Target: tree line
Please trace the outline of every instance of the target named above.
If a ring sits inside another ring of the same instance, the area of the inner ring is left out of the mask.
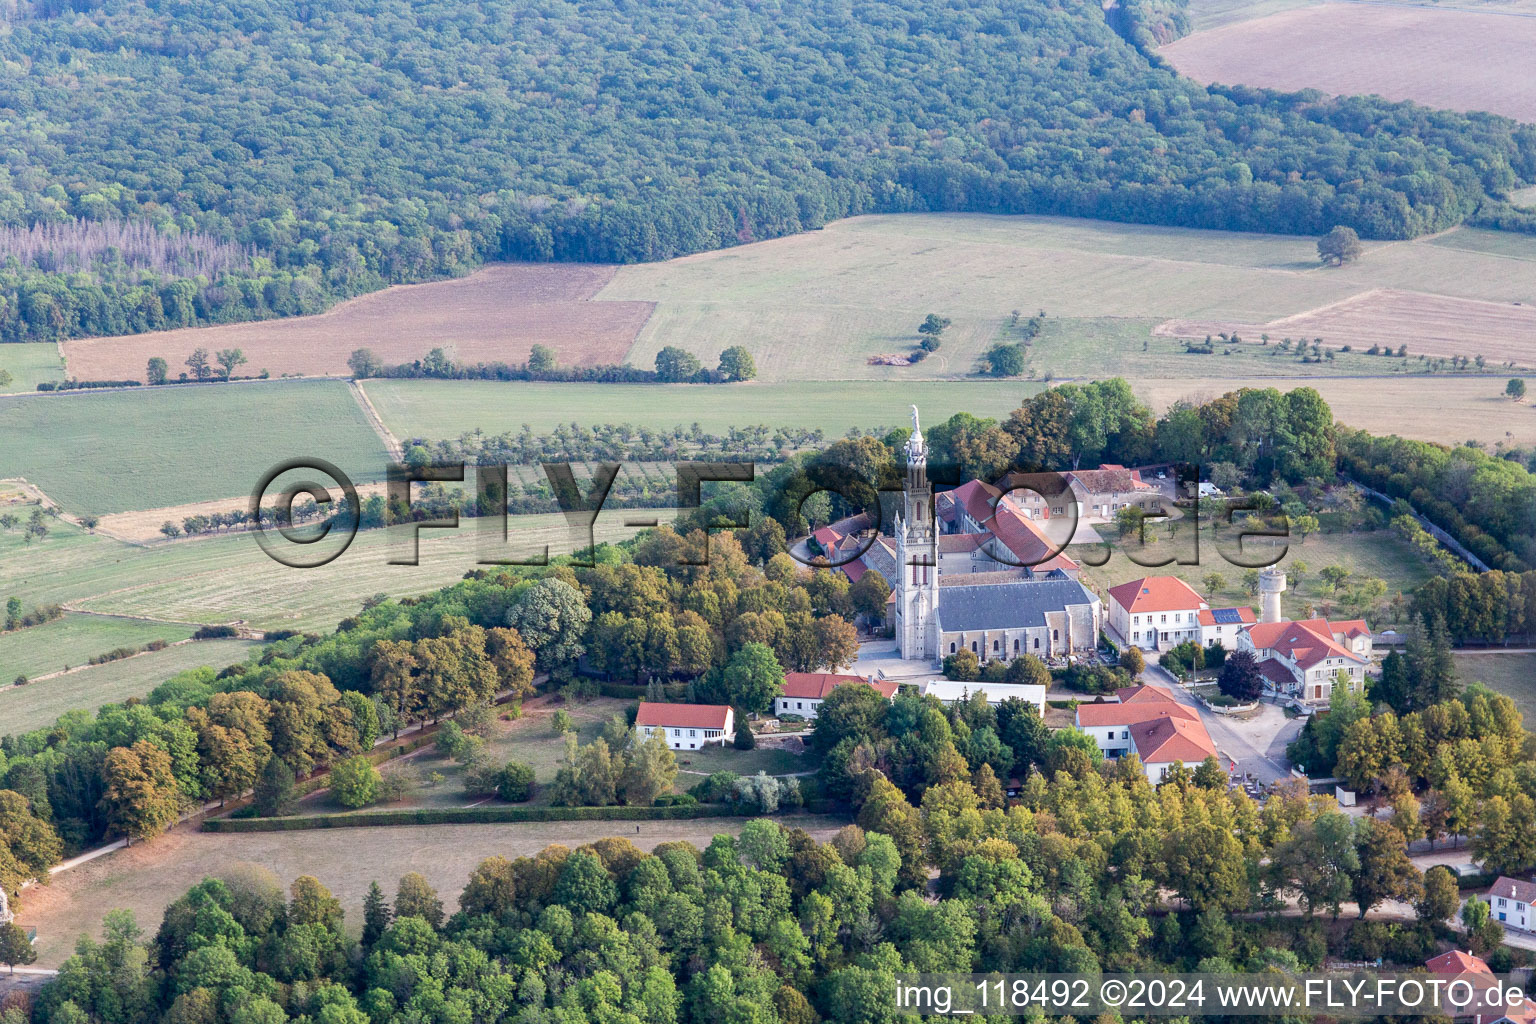
[[[394,284],[462,274],[490,259],[626,262],[661,259],[812,230],[840,217],[873,212],[938,211],[1053,214],[1200,227],[1319,235],[1340,224],[1368,237],[1400,238],[1448,228],[1470,217],[1519,227],[1503,196],[1536,179],[1536,129],[1491,115],[1444,112],[1380,99],[1200,86],[1145,52],[1148,42],[1183,30],[1178,5],[1130,0],[1116,8],[1125,43],[1097,8],[985,3],[957,14],[931,0],[886,0],[861,13],[800,1],[774,13],[747,6],[726,14],[697,1],[661,9],[607,2],[568,13],[558,24],[509,16],[484,20],[444,1],[314,11],[291,0],[258,10],[221,0],[167,41],[155,13],[76,3],[69,17],[18,19],[0,45],[0,56],[20,70],[0,87],[0,102],[36,111],[59,132],[18,136],[12,172],[0,186],[0,217],[18,239],[0,276],[0,339],[26,341],[124,333],[318,312],[337,300]],[[240,36],[250,46],[214,69],[201,63],[222,39]],[[20,244],[40,230],[60,236],[53,245]],[[78,76],[67,96],[50,86],[57,75]],[[601,123],[602,147],[575,147]]]
[[[1340,430],[1338,442],[1340,472],[1407,503],[1457,539],[1490,567],[1518,572],[1536,567],[1536,477],[1516,459],[1492,455],[1471,444],[1457,446],[1392,437],[1375,437],[1361,430]]]
[[[1332,802],[1292,787],[1258,804],[1241,792],[1180,782],[1155,789],[1123,763],[1100,766],[1063,765],[1005,808],[963,779],[934,784],[915,805],[872,769],[860,820],[825,841],[761,818],[704,846],[664,841],[648,854],[621,837],[482,861],[465,881],[453,914],[425,876],[408,872],[391,888],[373,883],[363,901],[361,936],[353,939],[340,901],[313,877],[296,878],[286,893],[269,871],[241,867],[201,881],[170,906],[152,936],[122,910],[109,914],[100,939],[86,938],[29,1007],[32,1024],[98,1019],[107,1024],[174,1019],[283,1021],[303,1018],[355,1024],[482,1017],[528,1023],[601,1021],[894,1024],[902,1018],[889,996],[901,972],[1316,971],[1330,958],[1369,953],[1395,965],[1417,964],[1434,951],[1458,902],[1454,878],[1442,867],[1420,878],[1392,825],[1367,819],[1352,823]],[[1337,915],[1347,900],[1369,909],[1386,898],[1415,901],[1418,920],[1327,929],[1314,915]],[[1469,940],[1480,953],[1497,944],[1501,929],[1484,923]],[[1299,897],[1305,918],[1277,916],[1281,894]],[[1508,954],[1490,953],[1496,969],[1507,969]]]

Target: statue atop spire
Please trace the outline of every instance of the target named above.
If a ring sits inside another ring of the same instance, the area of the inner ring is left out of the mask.
[[[913,433],[920,435],[919,413],[916,404],[910,406],[913,426]]]

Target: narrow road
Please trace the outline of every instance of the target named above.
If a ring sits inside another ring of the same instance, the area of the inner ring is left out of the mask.
[[[1169,673],[1158,665],[1150,664],[1141,679],[1169,689],[1179,702],[1196,710],[1220,753],[1237,762],[1237,773],[1250,774],[1267,784],[1290,778],[1289,768],[1284,759],[1284,750],[1300,731],[1303,723],[1298,719],[1286,719],[1278,708],[1262,704],[1259,714],[1277,717],[1277,730],[1262,749],[1236,728],[1234,723],[1226,717],[1207,710]]]

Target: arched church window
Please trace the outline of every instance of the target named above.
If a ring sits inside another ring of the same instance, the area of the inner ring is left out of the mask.
[[[949,646],[949,653],[953,654],[956,653],[956,642],[951,642]]]

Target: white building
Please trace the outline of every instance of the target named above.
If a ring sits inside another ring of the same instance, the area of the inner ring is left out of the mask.
[[[1038,684],[1013,684],[976,681],[964,682],[940,679],[926,682],[922,687],[922,694],[933,696],[943,703],[950,704],[969,699],[978,693],[984,694],[988,705],[998,705],[1011,698],[1016,698],[1035,704],[1042,717],[1045,713],[1046,687]]]
[[[1536,931],[1536,887],[1535,883],[1500,876],[1490,889],[1486,898],[1490,905],[1493,918],[1508,928],[1526,932]]]
[[[1210,607],[1188,584],[1172,576],[1154,576],[1131,581],[1109,589],[1108,623],[1123,641],[1148,651],[1165,650],[1187,641],[1201,642],[1202,632],[1200,615]]]
[[[887,700],[894,699],[899,684],[893,680],[875,679],[852,675],[840,675],[828,673],[786,673],[781,695],[774,699],[773,708],[775,715],[795,715],[814,720],[823,701],[837,686],[854,684],[871,686]]]
[[[723,744],[734,735],[734,717],[732,708],[724,705],[706,705],[641,701],[635,723],[638,738],[643,741],[658,733],[673,750],[694,750],[710,744]]]
[[[1194,768],[1217,751],[1197,713],[1193,708],[1178,702],[1168,690],[1156,685],[1142,684],[1117,691],[1118,702],[1078,704],[1075,725],[1094,738],[1105,757],[1119,757],[1133,752],[1141,759],[1147,778],[1154,784],[1162,782],[1175,762]]]
[[[1243,629],[1256,623],[1258,619],[1251,607],[1235,607],[1234,608],[1208,609],[1199,612],[1198,619],[1200,626],[1200,644],[1206,647],[1218,642],[1228,651],[1235,650],[1239,643],[1239,635]]]
[[[1320,618],[1302,621],[1263,622],[1244,628],[1239,635],[1238,648],[1253,651],[1265,678],[1265,688],[1275,696],[1292,698],[1316,705],[1328,704],[1336,678],[1342,673],[1354,691],[1364,686],[1367,669],[1372,663],[1373,641],[1368,626],[1363,620],[1333,622]]]

